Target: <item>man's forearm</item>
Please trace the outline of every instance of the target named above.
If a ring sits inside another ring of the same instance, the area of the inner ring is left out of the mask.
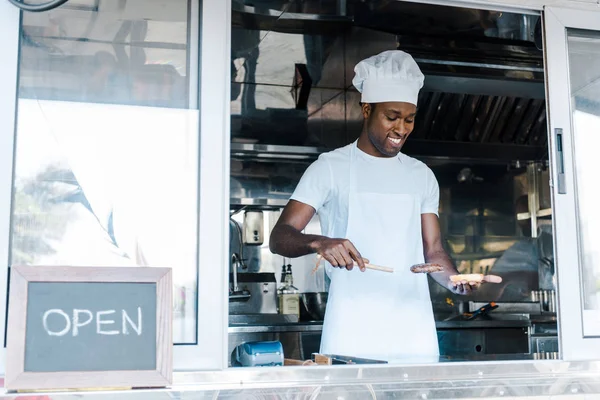
[[[293,227],[288,225],[278,225],[273,230],[270,237],[271,237],[269,246],[272,253],[291,258],[301,257],[308,254],[312,254],[316,252],[316,245],[317,241],[324,238],[324,236],[304,234]]]
[[[425,255],[425,262],[428,263],[437,264],[443,267],[443,271],[435,273],[429,274],[433,279],[441,285],[448,288],[449,276],[459,274],[451,259],[448,255],[444,250],[438,250]]]

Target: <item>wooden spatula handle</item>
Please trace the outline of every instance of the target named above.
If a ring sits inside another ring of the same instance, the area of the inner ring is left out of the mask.
[[[394,271],[392,268],[388,267],[380,266],[368,263],[365,263],[365,268],[368,269],[380,271],[384,272],[393,273]],[[357,265],[356,262],[355,265]]]

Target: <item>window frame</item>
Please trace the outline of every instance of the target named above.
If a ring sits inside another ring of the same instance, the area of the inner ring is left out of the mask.
[[[568,39],[568,29],[581,29],[600,32],[600,12],[556,7],[545,7],[544,13],[547,89],[552,175],[552,185],[555,233],[555,250],[557,265],[557,293],[559,316],[559,343],[563,360],[600,360],[600,337],[584,337],[584,311],[582,305],[583,289],[581,285],[581,273],[582,259],[577,200],[577,174],[575,161],[576,151],[574,144],[569,66]],[[562,129],[564,168],[564,191],[560,187],[557,163],[557,132]]]

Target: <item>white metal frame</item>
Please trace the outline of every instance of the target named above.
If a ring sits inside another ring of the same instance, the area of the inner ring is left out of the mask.
[[[200,46],[200,169],[199,173],[200,179],[199,252],[197,334],[198,345],[193,346],[179,345],[174,348],[175,361],[174,370],[214,370],[227,368],[228,328],[228,290],[229,274],[228,270],[229,226],[229,195],[230,107],[230,59],[231,1],[204,0],[201,5]]]
[[[0,1],[0,47],[2,58],[0,62],[0,118],[0,297],[3,303],[0,307],[0,332],[5,333],[7,282],[9,260],[11,207],[12,199],[12,182],[13,176],[17,95],[19,52],[20,20],[20,14],[19,10],[6,1]],[[4,374],[6,354],[4,346],[0,346],[0,373]]]
[[[544,14],[549,118],[551,157],[556,157],[557,145],[556,129],[562,129],[565,185],[566,193],[559,193],[557,163],[555,159],[552,166],[554,209],[553,221],[555,225],[556,260],[559,266],[557,270],[560,338],[562,358],[566,360],[600,360],[600,338],[584,337],[583,311],[581,297],[581,286],[580,259],[576,195],[576,177],[574,155],[568,51],[567,44],[567,28],[600,31],[600,12],[594,12],[554,7],[547,7]]]

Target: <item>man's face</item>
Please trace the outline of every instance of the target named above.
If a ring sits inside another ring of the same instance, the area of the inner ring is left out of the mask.
[[[384,102],[386,103],[368,104],[362,104],[363,116],[365,119],[368,138],[374,149],[384,157],[394,157],[399,153],[406,140],[414,128],[414,122],[417,110],[415,105],[403,102]]]

